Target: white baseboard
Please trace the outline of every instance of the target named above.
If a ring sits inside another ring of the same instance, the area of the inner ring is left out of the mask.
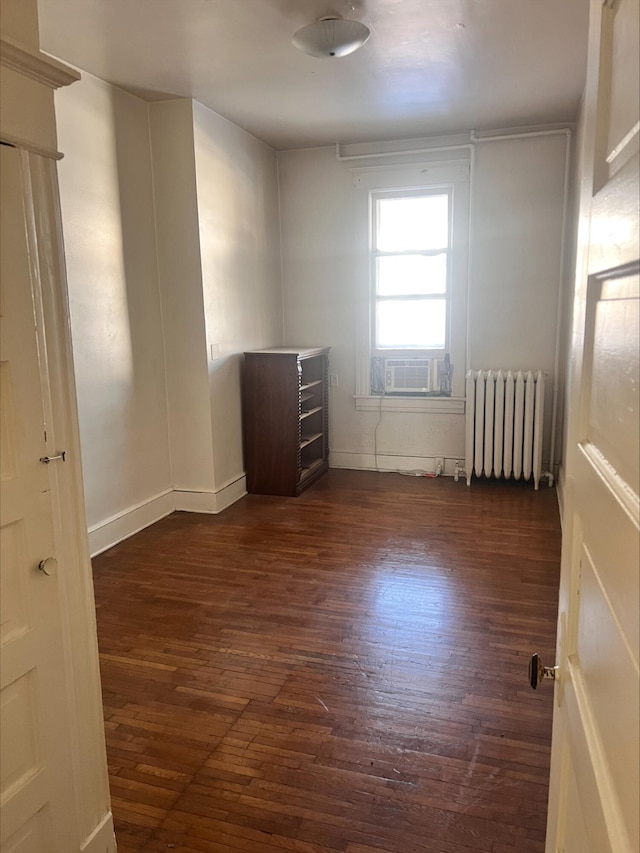
[[[247,494],[247,478],[243,474],[235,480],[226,483],[214,492],[191,492],[180,490],[174,491],[175,509],[185,512],[204,512],[214,515],[239,500]]]
[[[199,491],[175,490],[174,493],[175,510],[180,511],[211,514],[216,513],[216,499],[215,492],[211,491]]]
[[[464,465],[464,457],[438,457],[398,456],[378,453],[377,456],[371,453],[356,453],[344,451],[330,451],[330,467],[358,470],[365,470],[385,472],[408,472],[435,473],[436,467],[436,458],[444,458],[444,465],[443,476],[454,476],[458,459]]]
[[[181,511],[216,514],[222,511],[248,493],[246,492],[246,478],[244,474],[236,479],[228,482],[215,491],[194,491],[178,490],[174,491],[175,509]]]
[[[116,845],[112,815],[109,811],[102,819],[96,827],[80,846],[80,853],[116,853]]]
[[[246,477],[244,474],[239,477],[226,483],[215,491],[217,508],[216,512],[221,512],[247,494],[246,481]]]
[[[563,527],[565,494],[565,471],[564,466],[561,465],[558,472],[558,476],[556,480],[556,492],[559,509],[559,512],[561,527]]]
[[[167,490],[125,510],[89,528],[89,539],[90,555],[94,557],[121,541],[128,538],[141,530],[173,512],[175,508],[174,495],[174,490]]]
[[[191,512],[217,514],[225,509],[247,494],[246,487],[246,478],[244,474],[234,480],[227,482],[215,491],[205,492],[174,490],[167,490],[90,527],[88,531],[90,554],[94,557],[177,510]]]

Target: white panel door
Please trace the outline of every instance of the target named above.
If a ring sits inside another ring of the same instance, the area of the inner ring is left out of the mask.
[[[637,853],[640,848],[639,815],[639,620],[638,616],[639,462],[639,198],[638,125],[639,30],[638,0],[592,1],[585,113],[579,241],[574,317],[557,663],[560,667],[555,696],[547,853]]]
[[[1,800],[0,841],[3,853],[69,853],[75,834],[75,821],[65,682],[64,652],[60,620],[57,573],[64,571],[64,565],[56,566],[48,465],[39,460],[46,455],[43,398],[47,393],[41,330],[37,330],[33,283],[34,246],[32,236],[33,215],[30,206],[28,154],[2,144],[1,154],[0,385],[0,547],[1,654],[0,689]],[[44,571],[38,565],[49,558]]]

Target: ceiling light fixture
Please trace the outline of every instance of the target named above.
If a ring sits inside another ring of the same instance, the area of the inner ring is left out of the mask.
[[[312,56],[320,58],[340,57],[345,56],[357,50],[366,42],[370,35],[369,27],[360,22],[333,16],[322,17],[315,22],[302,28],[295,33],[292,40],[293,45],[300,50]]]

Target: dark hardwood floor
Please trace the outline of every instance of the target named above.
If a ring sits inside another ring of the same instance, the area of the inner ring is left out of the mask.
[[[413,853],[543,853],[553,687],[544,683],[535,693],[527,684],[527,661],[533,650],[554,661],[560,534],[555,491],[543,486],[477,481],[468,489],[463,482],[333,470],[299,498],[249,496],[218,516],[176,513],[93,560],[113,812],[120,853],[173,850],[177,853],[327,853]]]

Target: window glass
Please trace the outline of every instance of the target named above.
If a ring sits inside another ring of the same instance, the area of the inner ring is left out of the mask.
[[[430,294],[446,294],[447,280],[447,256],[445,252],[435,255],[421,255],[417,254],[397,255],[383,255],[377,257],[377,292],[379,296],[388,296]]]
[[[396,350],[444,350],[447,344],[450,250],[450,192],[419,193],[409,192],[376,197],[372,208],[374,244],[372,251],[372,268],[374,295],[373,329],[375,340],[374,350],[380,353]]]
[[[432,299],[404,299],[400,300],[388,299],[379,301],[377,313],[377,341],[379,347],[397,349],[444,349],[446,334],[446,299],[442,298]]]
[[[383,252],[393,252],[439,249],[449,246],[449,234],[448,195],[429,195],[420,197],[388,198],[377,200],[376,250]]]

